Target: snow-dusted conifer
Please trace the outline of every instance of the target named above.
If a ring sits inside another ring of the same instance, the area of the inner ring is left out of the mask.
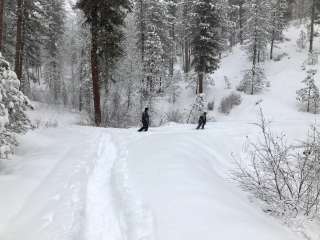
[[[161,68],[163,64],[163,52],[164,52],[160,38],[157,33],[157,32],[152,29],[154,28],[149,27],[149,32],[148,30],[147,35],[145,43],[145,58],[143,63],[143,67],[145,75],[145,90],[147,94],[148,95],[149,95],[153,93],[157,90],[159,90],[160,85],[159,83],[161,76],[160,77]]]
[[[191,42],[193,59],[192,64],[198,76],[197,93],[204,93],[203,84],[206,74],[212,73],[218,68],[220,60],[220,55],[222,47],[221,30],[222,28],[218,1],[214,0],[199,0],[194,3],[193,9],[192,40]]]
[[[306,35],[305,31],[301,30],[299,34],[299,38],[297,40],[297,42],[296,42],[299,49],[304,49],[306,48],[307,34]]]
[[[17,75],[12,71],[11,71],[9,63],[7,62],[0,55],[0,123],[0,158],[8,158],[12,153],[13,155],[14,148],[17,144],[15,134],[19,134],[24,133],[31,127],[31,124],[25,113],[26,107],[30,104],[28,99],[19,89],[20,85],[20,81],[17,79]]]
[[[246,92],[244,93],[249,94],[253,95],[260,92],[263,88],[265,84],[265,76],[264,71],[261,67],[257,66],[256,65],[254,69],[252,69],[246,70],[244,76],[237,89],[239,91]]]
[[[271,15],[271,27],[270,36],[271,40],[270,47],[270,59],[273,59],[273,55],[274,47],[276,46],[276,42],[281,39],[283,31],[286,27],[287,23],[285,15],[287,12],[288,8],[288,4],[287,0],[272,0],[271,3],[271,10],[272,8]]]
[[[320,97],[319,88],[316,86],[314,76],[315,78],[316,72],[317,74],[316,70],[308,70],[307,73],[307,77],[301,82],[305,84],[303,88],[297,91],[297,99],[302,106],[303,110],[308,111],[306,112],[311,112],[311,111],[316,114],[318,111],[319,106],[320,102]]]
[[[265,77],[263,69],[260,64],[263,60],[268,42],[271,25],[270,13],[271,11],[271,5],[269,0],[247,0],[245,4],[246,12],[246,23],[244,27],[245,47],[250,60],[252,61],[252,67],[246,71],[243,79],[238,88],[238,90],[243,91],[248,94],[254,94],[260,91],[264,85],[263,81]]]
[[[248,54],[250,60],[252,60],[253,65],[264,60],[260,58],[264,55],[269,41],[269,34],[271,30],[271,18],[270,20],[271,5],[269,0],[247,0],[245,5],[246,11],[245,17],[246,21],[244,28],[245,48]]]

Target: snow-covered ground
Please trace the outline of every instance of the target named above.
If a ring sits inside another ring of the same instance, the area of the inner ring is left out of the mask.
[[[267,215],[246,193],[242,192],[231,178],[230,172],[234,166],[232,155],[236,157],[241,156],[248,143],[248,139],[256,139],[257,129],[252,123],[257,121],[259,106],[263,108],[266,116],[273,120],[272,128],[276,131],[285,132],[291,142],[304,138],[309,125],[317,120],[317,116],[300,112],[296,104],[295,93],[300,87],[305,74],[300,68],[306,58],[306,51],[296,51],[296,40],[300,30],[292,26],[286,34],[289,41],[282,44],[278,52],[285,52],[289,55],[280,62],[266,62],[266,71],[271,87],[258,96],[243,96],[243,103],[227,116],[215,113],[217,122],[209,123],[205,131],[196,131],[192,125],[171,124],[165,127],[153,128],[147,133],[137,133],[135,129],[105,129],[77,126],[80,120],[78,115],[64,110],[36,104],[37,110],[31,114],[32,121],[39,128],[22,137],[14,159],[0,162],[0,240],[72,240],[179,240],[210,239],[232,240],[236,239],[251,240],[261,239],[276,240],[320,239],[320,235],[317,230],[318,225],[313,225],[303,234],[301,228],[284,225],[281,220]],[[214,96],[216,102],[230,91],[224,89],[224,76],[228,76],[234,88],[241,79],[242,70],[246,68],[246,57],[240,49],[235,49],[233,53],[223,59],[222,68],[215,74],[216,86],[207,93],[209,99]],[[255,105],[260,99],[264,101],[259,105]],[[186,92],[183,101],[189,96]]]

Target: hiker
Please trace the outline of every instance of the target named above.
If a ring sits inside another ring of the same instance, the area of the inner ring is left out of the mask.
[[[198,127],[195,129],[199,130],[200,128],[203,129],[204,129],[204,127],[206,124],[207,119],[206,118],[206,114],[208,113],[204,112],[199,118]]]
[[[146,131],[144,132],[148,131],[150,121],[148,112],[148,108],[145,108],[145,110],[142,115],[142,124],[143,124],[142,128],[138,130],[139,132]]]

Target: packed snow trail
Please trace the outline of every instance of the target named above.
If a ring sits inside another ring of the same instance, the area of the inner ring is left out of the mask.
[[[80,240],[124,240],[153,239],[152,217],[132,192],[128,181],[127,156],[126,146],[115,147],[116,136],[112,137],[110,132],[104,129],[79,127],[63,127],[65,128],[51,129],[32,132],[21,139],[21,146],[18,151],[17,158],[9,162],[5,162],[1,165],[0,184],[0,191],[1,195],[0,202],[0,240],[50,240],[54,239],[65,240],[75,239]]]
[[[260,208],[249,202],[247,196],[229,181],[228,172],[233,166],[230,160],[230,152],[241,152],[241,148],[245,148],[246,136],[255,135],[255,130],[246,124],[237,122],[211,123],[206,131],[196,131],[189,125],[176,125],[154,129],[147,133],[138,133],[134,130],[124,130],[78,127],[67,127],[31,132],[21,139],[22,143],[15,160],[2,163],[0,179],[0,193],[4,193],[0,199],[0,240],[74,240],[174,240],[215,239],[228,240],[241,239],[252,240],[258,238],[264,240],[295,240],[293,233],[284,227],[279,222],[263,213]],[[293,122],[292,128],[298,124]]]
[[[231,240],[237,239],[250,240],[281,240],[298,239],[291,231],[283,226],[273,218],[263,213],[260,208],[249,202],[248,197],[242,192],[229,180],[228,171],[233,167],[230,158],[230,153],[241,151],[242,143],[246,142],[246,137],[255,131],[246,124],[236,123],[218,123],[210,125],[206,131],[194,131],[191,126],[181,126],[152,129],[150,133],[143,134],[129,146],[129,175],[134,183],[135,189],[140,193],[146,204],[153,212],[154,218],[155,235],[157,240],[190,240],[199,239],[204,240],[208,239]]]

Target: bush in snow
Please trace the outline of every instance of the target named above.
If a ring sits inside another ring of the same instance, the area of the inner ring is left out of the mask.
[[[307,63],[309,65],[313,65],[311,66],[317,65],[319,61],[318,60],[318,54],[316,53],[310,53],[308,54]]]
[[[261,139],[255,142],[250,143],[247,152],[248,161],[244,164],[243,162],[237,161],[237,169],[234,173],[235,178],[243,189],[251,193],[256,197],[266,203],[268,212],[272,212],[273,214],[285,217],[293,217],[299,214],[303,214],[309,216],[314,216],[319,213],[320,193],[320,133],[316,127],[312,127],[312,133],[305,142],[298,146],[289,145],[286,140],[285,135],[275,136],[271,131],[261,112],[261,121],[257,125],[261,131]]]
[[[169,122],[182,123],[186,122],[185,121],[185,115],[183,113],[176,109],[177,110],[171,110],[167,113],[165,115],[161,120],[159,125],[162,125]]]
[[[226,97],[224,97],[221,101],[219,109],[220,112],[225,114],[229,114],[233,107],[236,106],[240,105],[242,101],[241,96],[240,94],[236,93],[232,92],[234,93],[232,93]]]
[[[231,83],[228,77],[226,76],[224,76],[225,88],[226,89],[231,89],[232,87]]]
[[[316,114],[318,111],[320,101],[320,97],[319,88],[316,86],[314,77],[318,71],[314,70],[308,70],[307,73],[308,74],[306,78],[301,82],[305,84],[303,88],[297,91],[297,99],[299,102],[301,106],[302,110],[309,112],[311,112],[311,111]]]
[[[197,122],[200,115],[205,111],[206,111],[206,103],[205,94],[201,93],[203,94],[198,94],[196,98],[195,103],[193,104],[187,120],[187,123],[195,123]]]
[[[31,128],[31,124],[25,113],[26,107],[30,105],[28,98],[19,90],[20,83],[15,73],[12,71],[10,69],[9,63],[4,60],[0,54],[0,158],[8,158],[13,153],[14,147],[18,144],[14,135],[24,133]]]
[[[297,42],[296,42],[299,49],[305,49],[306,47],[307,40],[307,36],[305,32],[302,30],[301,29]]]
[[[238,91],[244,92],[244,93],[253,95],[259,92],[263,89],[264,85],[265,75],[263,69],[259,67],[255,67],[255,68],[247,70],[244,75],[243,80],[242,80],[237,88]]]
[[[208,110],[209,111],[213,111],[215,106],[215,103],[213,99],[212,101],[208,102],[207,106]]]

